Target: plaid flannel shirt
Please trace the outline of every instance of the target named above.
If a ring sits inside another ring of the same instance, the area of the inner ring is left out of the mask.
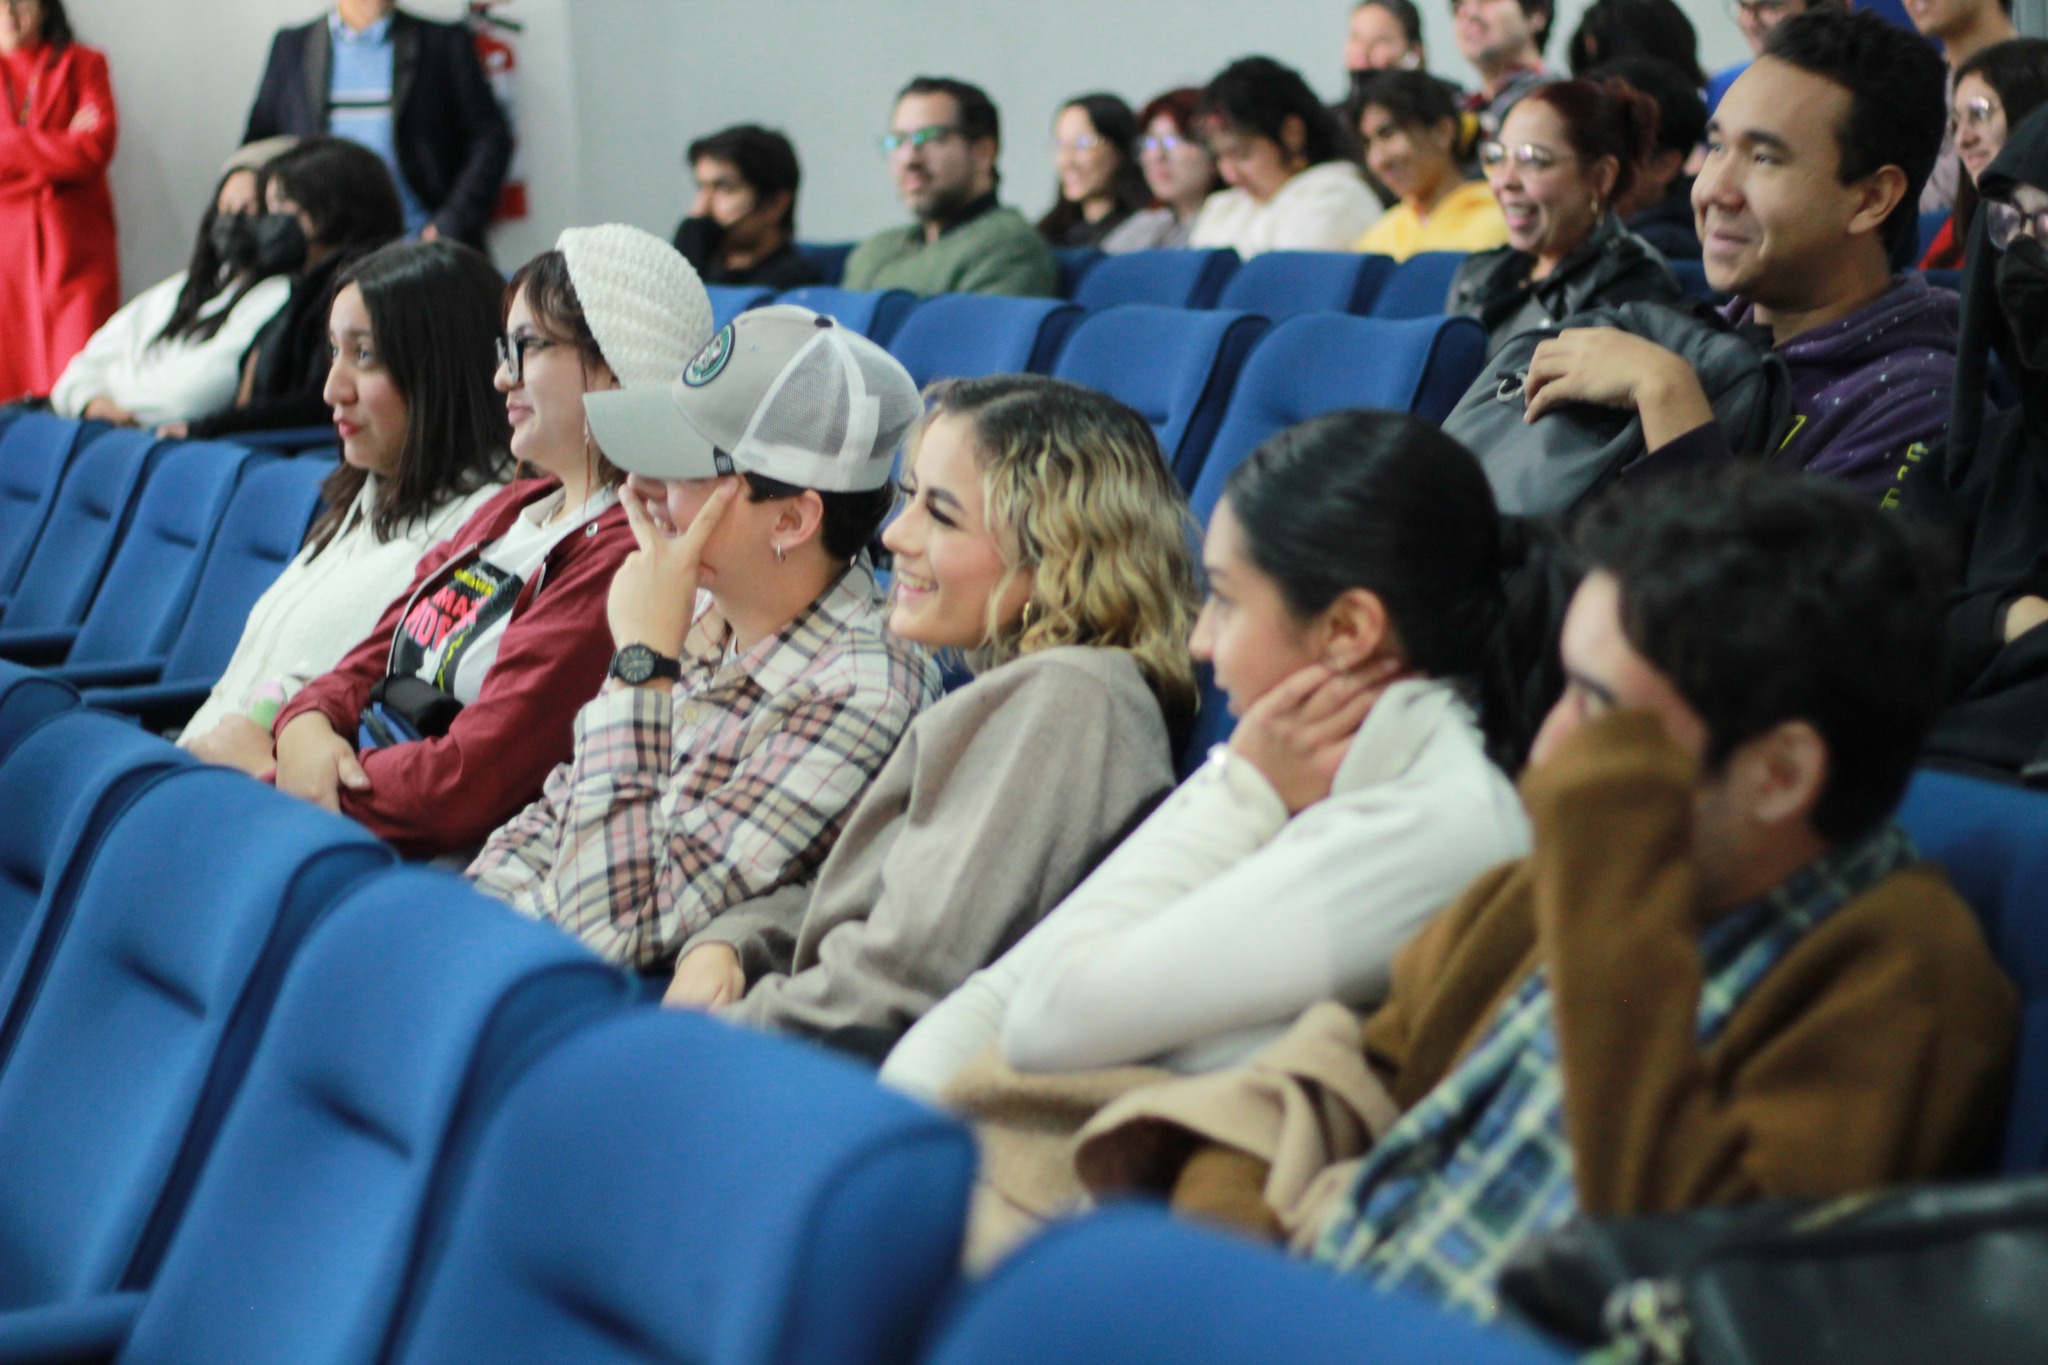
[[[496,832],[467,871],[478,887],[528,914],[555,922],[611,961],[639,969],[659,969],[682,942],[731,905],[813,877],[848,816],[917,713],[939,695],[938,668],[916,647],[885,634],[883,603],[870,568],[862,559],[788,628],[738,657],[713,663],[685,657],[682,677],[670,690],[608,686],[577,715],[574,758],[548,776],[541,798]]]
[[[1366,1156],[1348,1199],[1339,1204],[1318,1234],[1314,1258],[1386,1286],[1406,1286],[1490,1320],[1500,1312],[1495,1282],[1508,1255],[1532,1237],[1559,1226],[1576,1210],[1573,1158],[1566,1133],[1552,994],[1545,969],[1539,967],[1503,1006],[1499,1017],[1468,1057],[1394,1126]],[[1817,860],[1768,894],[1706,928],[1700,942],[1704,978],[1695,1035],[1703,1047],[1717,1037],[1745,996],[1804,934],[1853,897],[1916,859],[1911,841],[1890,823],[1874,834]]]

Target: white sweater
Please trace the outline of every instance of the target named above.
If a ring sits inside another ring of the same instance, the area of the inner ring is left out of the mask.
[[[887,1059],[881,1078],[906,1091],[935,1099],[959,1068],[998,1038],[1006,1061],[1018,1070],[1048,1072],[1151,1062],[1188,1074],[1237,1064],[1281,1032],[1303,1009],[1328,998],[1365,1011],[1384,998],[1395,951],[1482,872],[1529,850],[1529,825],[1512,783],[1486,758],[1476,722],[1450,685],[1423,679],[1394,685],[1375,705],[1339,767],[1330,797],[1290,819],[1277,793],[1253,766],[1222,749],[1016,947],[941,1002],[910,1031]]]
[[[1245,260],[1269,250],[1349,251],[1358,237],[1379,220],[1383,210],[1356,166],[1343,160],[1314,165],[1292,176],[1272,198],[1261,205],[1242,189],[1225,189],[1210,196],[1193,223],[1188,244],[1196,248],[1232,247]]]
[[[243,357],[258,331],[284,305],[292,287],[288,276],[274,276],[258,282],[241,298],[217,333],[210,339],[159,343],[154,340],[169,320],[186,277],[183,271],[138,295],[114,314],[72,359],[51,390],[53,410],[66,417],[80,417],[91,400],[104,395],[130,411],[143,426],[186,420],[232,406],[239,384]],[[222,293],[202,307],[202,317],[210,317],[226,302],[228,294]]]
[[[183,744],[209,731],[227,714],[246,712],[253,691],[266,683],[277,683],[287,699],[311,679],[329,671],[373,628],[385,607],[410,584],[418,558],[455,531],[503,485],[492,484],[449,502],[422,519],[401,526],[389,541],[378,542],[368,519],[380,482],[371,474],[353,508],[350,521],[318,557],[309,559],[310,549],[303,549],[254,604],[240,641],[219,683],[180,737]]]

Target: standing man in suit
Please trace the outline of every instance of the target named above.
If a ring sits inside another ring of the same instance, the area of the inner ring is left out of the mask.
[[[466,24],[434,22],[395,8],[395,0],[338,0],[332,10],[308,24],[282,29],[275,35],[265,74],[250,112],[244,143],[279,134],[306,136],[326,133],[351,139],[379,153],[398,185],[408,233],[428,240],[447,238],[481,246],[511,158],[511,129],[488,84]]]

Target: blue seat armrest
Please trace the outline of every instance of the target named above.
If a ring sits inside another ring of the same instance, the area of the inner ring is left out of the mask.
[[[335,429],[330,425],[295,428],[241,432],[226,438],[233,443],[261,450],[293,452],[335,442]]]
[[[114,1360],[128,1335],[145,1299],[141,1292],[122,1292],[0,1315],[0,1365],[56,1365],[60,1362],[103,1362]]]
[[[76,626],[43,630],[0,630],[0,657],[27,665],[46,666],[60,662],[69,651],[79,632]]]
[[[161,676],[165,660],[164,655],[126,660],[56,666],[48,670],[52,675],[63,679],[80,688],[120,686],[151,683]]]
[[[161,731],[173,725],[182,726],[206,701],[212,692],[213,680],[183,680],[174,682],[151,682],[133,686],[88,688],[82,692],[85,705],[137,718],[153,730]]]

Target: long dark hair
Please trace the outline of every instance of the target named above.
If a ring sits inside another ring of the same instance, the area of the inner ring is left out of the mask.
[[[2008,136],[2035,110],[2048,102],[2048,40],[2021,37],[2007,40],[1981,50],[1956,68],[1952,88],[1973,73],[1994,91],[2005,113]],[[1960,177],[1954,202],[1952,238],[1959,254],[1967,244],[1980,199],[1976,184],[1967,174]]]
[[[1099,92],[1080,96],[1063,103],[1059,112],[1078,107],[1087,116],[1095,134],[1112,148],[1118,160],[1108,187],[1116,207],[1112,212],[1127,215],[1152,203],[1152,196],[1138,159],[1137,143],[1140,131],[1137,117],[1125,101],[1113,94]],[[1084,206],[1063,196],[1056,181],[1054,205],[1037,225],[1042,236],[1055,245],[1065,245],[1068,233],[1084,220]]]
[[[1263,137],[1287,151],[1283,130],[1288,117],[1300,119],[1305,137],[1300,153],[1307,167],[1345,158],[1345,141],[1338,120],[1294,69],[1266,56],[1251,56],[1231,63],[1205,87],[1197,112],[1198,130],[1206,134],[1214,127],[1233,127],[1242,135]]]
[[[264,167],[264,192],[274,182],[285,196],[307,214],[314,225],[313,241],[339,252],[370,251],[404,235],[404,214],[391,174],[377,154],[350,140],[328,136],[306,137]]]
[[[185,340],[204,342],[214,338],[245,294],[265,277],[249,272],[235,273],[214,247],[212,233],[219,216],[218,205],[221,192],[233,176],[246,173],[255,179],[260,190],[264,176],[259,166],[235,166],[221,176],[202,216],[183,284],[171,314],[154,342],[170,343]],[[230,294],[221,307],[212,313],[201,316],[207,303],[228,290]]]
[[[1539,573],[1536,552],[1555,543],[1517,522],[1505,525],[1476,457],[1432,424],[1399,412],[1356,410],[1321,415],[1274,435],[1231,475],[1223,494],[1244,534],[1250,561],[1276,583],[1289,609],[1301,620],[1316,616],[1349,589],[1364,588],[1381,599],[1407,664],[1430,676],[1458,683],[1478,705],[1489,753],[1505,771],[1518,771],[1556,689],[1555,634],[1550,628],[1570,590],[1570,574],[1556,575],[1547,553]]]
[[[510,474],[509,433],[504,403],[493,387],[501,285],[499,274],[479,252],[454,242],[393,244],[359,259],[337,278],[336,293],[353,284],[362,294],[377,355],[408,404],[405,435],[394,470],[383,480],[369,521],[376,540],[387,541],[407,524]],[[307,537],[317,557],[340,533],[367,478],[366,471],[343,463],[322,487],[326,509]]]
[[[53,52],[60,51],[75,41],[75,35],[62,0],[42,0],[41,37]]]

